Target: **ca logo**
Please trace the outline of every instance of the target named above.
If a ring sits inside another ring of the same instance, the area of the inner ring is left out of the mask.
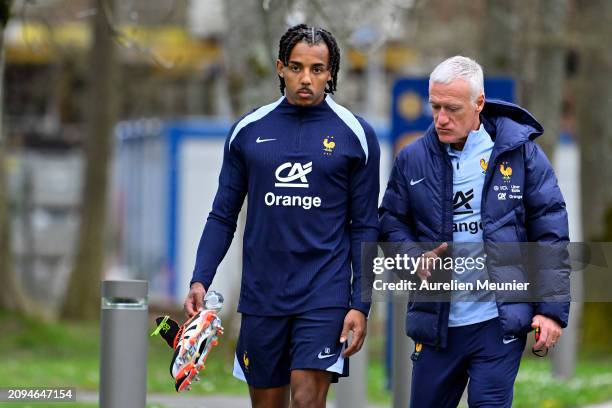
[[[287,162],[280,165],[276,170],[275,174],[276,178],[279,182],[275,183],[276,188],[277,187],[308,188],[309,186],[306,176],[308,174],[312,171],[312,161],[305,164]],[[289,169],[284,176],[283,173],[288,169]]]

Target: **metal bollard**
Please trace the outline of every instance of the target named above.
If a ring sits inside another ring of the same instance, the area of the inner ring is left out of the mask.
[[[336,408],[365,408],[367,405],[367,348],[368,340],[367,337],[360,352],[350,357],[350,377],[342,379],[335,385],[336,399]]]
[[[392,406],[395,408],[404,408],[409,406],[411,392],[416,390],[411,390],[412,367],[411,352],[414,348],[414,342],[406,335],[405,328],[405,324],[407,305],[407,299],[396,299],[393,303],[393,309],[392,316],[393,320],[392,337],[392,380],[393,402]]]
[[[147,300],[148,288],[147,281],[103,281],[101,289],[102,302],[101,307],[100,387],[99,404],[101,408],[144,408],[146,404],[146,385],[148,330],[148,304]]]

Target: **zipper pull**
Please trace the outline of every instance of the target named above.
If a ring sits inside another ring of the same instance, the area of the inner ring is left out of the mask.
[[[415,349],[411,356],[411,360],[415,362],[418,360],[420,353],[422,349],[423,345],[422,343],[415,343]]]

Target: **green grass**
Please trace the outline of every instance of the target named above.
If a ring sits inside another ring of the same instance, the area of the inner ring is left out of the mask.
[[[530,359],[523,360],[515,385],[515,402],[512,407],[568,408],[578,407],[593,403],[612,400],[612,359],[610,355],[606,358],[595,360],[580,360],[578,364],[574,378],[564,381],[553,378],[550,372],[550,359]]]
[[[62,403],[57,403],[55,402],[48,405],[44,405],[40,402],[22,402],[24,403],[16,402],[6,403],[0,402],[0,407],[13,408],[41,408],[45,406],[55,408],[98,408],[98,404],[94,403],[80,403],[76,402]],[[165,408],[160,405],[155,405],[147,404],[147,408]]]
[[[4,403],[0,402],[0,407],[15,408],[40,408],[44,406],[42,402],[16,402]],[[55,402],[48,405],[46,405],[55,408],[94,408],[99,406],[93,403],[86,404],[73,402],[63,403],[57,403]]]
[[[579,360],[575,377],[567,381],[557,380],[551,376],[550,359],[523,358],[515,384],[514,393],[513,408],[572,408],[612,400],[612,355],[596,360]],[[368,365],[369,400],[379,405],[390,406],[391,402],[391,395],[385,388],[384,366],[373,362]]]
[[[29,319],[15,319],[0,311],[0,325],[2,332],[0,339],[0,360],[3,364],[0,373],[0,387],[75,387],[79,390],[97,390],[99,385],[99,323],[63,323],[51,324]],[[541,408],[571,408],[604,401],[612,400],[612,358],[609,354],[595,355],[589,352],[579,361],[575,378],[568,381],[560,381],[551,377],[549,359],[524,358],[515,386],[515,400],[513,407],[524,408],[537,406]],[[235,342],[228,338],[222,338],[218,347],[212,352],[205,369],[201,376],[202,380],[192,387],[191,394],[220,394],[247,395],[247,390],[243,383],[232,377],[233,357]],[[172,350],[158,337],[149,338],[148,371],[148,393],[174,393],[173,381],[169,373],[169,366]],[[368,398],[373,404],[389,406],[391,397],[385,386],[382,346],[384,342],[382,337],[374,335],[379,331],[372,327],[369,343],[368,386]],[[54,403],[52,407],[89,408],[97,405],[76,403],[62,404]],[[40,403],[13,404],[0,403],[0,407],[39,407]]]
[[[513,408],[572,408],[612,400],[612,356],[603,359],[579,361],[575,377],[567,381],[558,380],[552,377],[550,371],[550,360],[546,359],[524,358],[515,383]],[[391,406],[391,394],[385,390],[384,366],[371,362],[368,368],[369,400],[383,406]]]
[[[0,387],[74,387],[85,390],[97,390],[99,385],[99,323],[61,323],[51,324],[29,319],[10,319],[6,313],[0,312],[0,324],[4,333],[0,338],[0,361],[4,362],[0,375]],[[192,388],[191,394],[247,394],[244,384],[232,377],[234,343],[228,339],[222,338],[219,346],[212,351],[205,369],[200,376],[202,380]],[[169,367],[172,351],[160,337],[150,337],[149,342],[147,376],[149,393],[175,393],[174,384],[169,372]],[[151,331],[154,329],[152,320]]]

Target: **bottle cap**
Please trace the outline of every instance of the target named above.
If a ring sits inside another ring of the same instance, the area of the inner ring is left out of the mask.
[[[223,295],[216,291],[211,291],[206,294],[204,299],[205,307],[206,309],[218,311],[223,307],[224,300]]]

